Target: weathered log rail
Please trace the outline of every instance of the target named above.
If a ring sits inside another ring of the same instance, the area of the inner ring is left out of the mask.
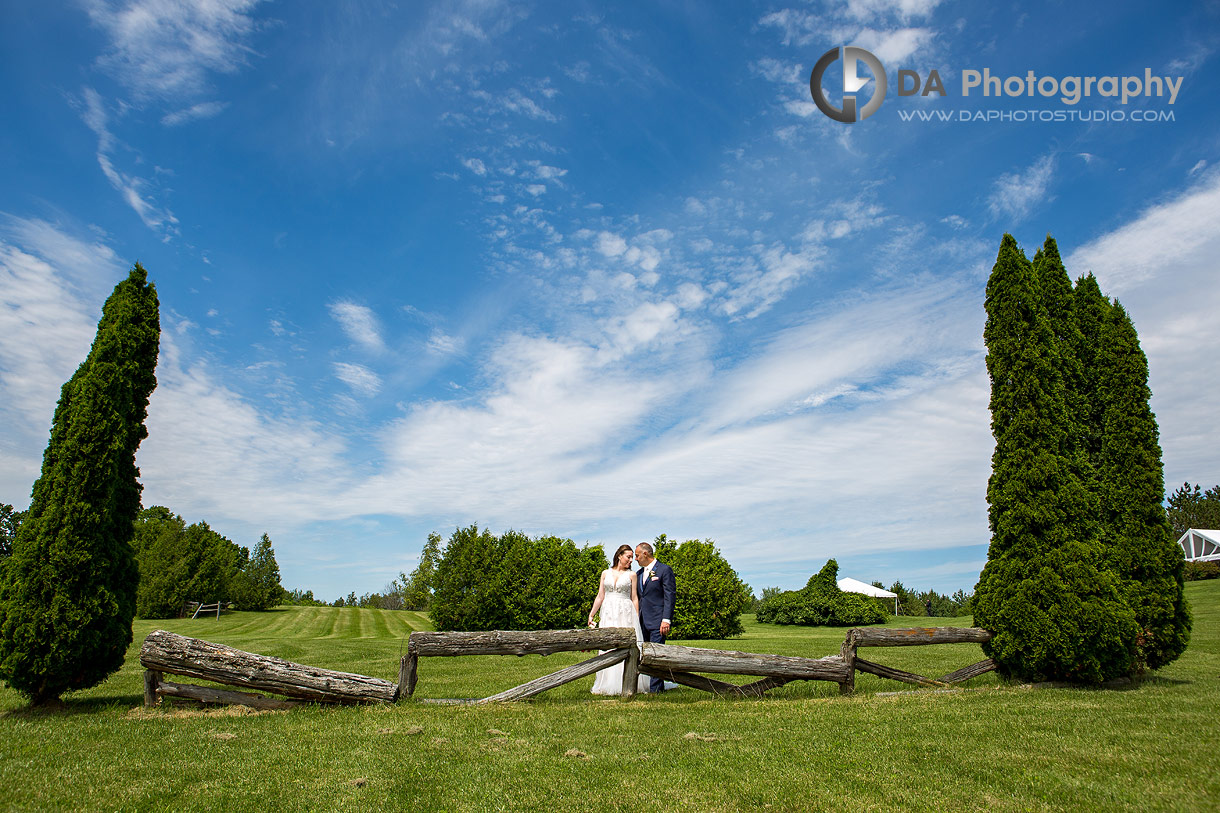
[[[482,655],[546,655],[567,651],[606,650],[595,657],[546,676],[485,698],[452,702],[479,704],[524,699],[592,674],[598,670],[623,662],[624,666],[621,694],[627,697],[634,695],[639,671],[639,654],[633,629],[617,628],[525,631],[449,632],[413,632],[408,639],[408,650],[400,664],[399,685],[405,697],[412,696],[417,682],[419,657]]]
[[[172,684],[172,688],[159,688],[161,673],[168,673],[277,694],[308,701],[345,704],[396,701],[398,693],[397,685],[389,681],[357,674],[328,670],[252,653],[194,638],[189,638],[158,629],[147,637],[141,649],[140,661],[146,670],[155,673],[153,678],[146,677],[146,701],[149,693],[148,682],[153,680],[152,694],[186,696],[181,687],[189,684]],[[217,699],[211,702],[238,702],[234,699]]]
[[[917,685],[944,687],[976,677],[997,667],[989,658],[934,679],[859,658],[857,648],[988,642],[992,634],[977,628],[936,627],[903,629],[859,628],[849,629],[839,654],[818,659],[650,643],[636,644],[634,630],[627,628],[469,632],[414,632],[408,639],[407,654],[402,657],[397,682],[298,664],[160,630],[151,633],[143,644],[139,658],[145,669],[145,702],[152,706],[162,697],[181,697],[208,703],[234,703],[260,708],[287,708],[306,702],[338,703],[390,703],[414,695],[421,657],[488,655],[550,655],[558,652],[602,650],[597,656],[510,689],[479,699],[429,702],[482,704],[526,699],[619,663],[624,663],[621,697],[633,697],[640,673],[721,695],[751,697],[798,680],[820,680],[838,683],[841,695],[854,692],[856,671]],[[260,694],[164,681],[165,672],[283,696],[268,698]],[[711,678],[708,673],[753,676],[760,679],[741,685]]]
[[[911,684],[944,688],[994,670],[997,664],[988,658],[935,679],[865,660],[857,656],[858,647],[887,647],[969,643],[982,644],[991,640],[993,634],[980,628],[927,627],[923,628],[854,628],[848,631],[840,653],[848,667],[850,676],[847,682],[839,684],[841,693],[846,694],[854,692],[854,672],[861,671],[881,677]]]

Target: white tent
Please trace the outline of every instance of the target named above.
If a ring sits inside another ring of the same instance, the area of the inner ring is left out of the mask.
[[[898,615],[898,598],[897,594],[857,580],[849,577],[839,578],[837,582],[839,589],[845,592],[852,592],[876,597],[889,598],[893,598],[895,602],[895,615]]]
[[[1187,561],[1220,561],[1220,530],[1210,530],[1188,529],[1177,542],[1182,548]]]

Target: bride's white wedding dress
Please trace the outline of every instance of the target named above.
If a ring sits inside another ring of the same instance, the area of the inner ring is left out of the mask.
[[[604,596],[600,611],[599,627],[626,627],[634,629],[638,644],[644,640],[636,609],[631,600],[633,575],[631,571],[605,570],[601,576]],[[602,695],[621,695],[624,665],[619,663],[596,672],[592,693]],[[637,687],[638,692],[648,692],[650,678],[640,675]]]

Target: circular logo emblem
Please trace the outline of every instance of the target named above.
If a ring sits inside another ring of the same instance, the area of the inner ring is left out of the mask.
[[[810,76],[810,88],[813,100],[820,111],[837,122],[851,123],[862,120],[876,112],[884,100],[887,88],[886,74],[878,58],[863,48],[851,46],[828,50],[816,63]],[[843,58],[843,100],[841,109],[833,106],[828,99],[822,84],[823,75],[831,64],[840,59],[840,50]],[[876,83],[871,99],[863,107],[858,109],[856,94],[874,79]],[[872,73],[872,77],[860,77],[858,73],[858,62],[863,62]]]

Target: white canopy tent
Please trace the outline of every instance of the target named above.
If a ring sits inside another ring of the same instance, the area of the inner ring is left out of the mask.
[[[1220,530],[1188,529],[1177,542],[1182,548],[1187,561],[1220,561]]]
[[[852,592],[877,597],[894,599],[895,605],[895,615],[898,615],[898,597],[896,593],[885,590],[849,577],[839,578],[837,582],[839,589],[845,592]]]

